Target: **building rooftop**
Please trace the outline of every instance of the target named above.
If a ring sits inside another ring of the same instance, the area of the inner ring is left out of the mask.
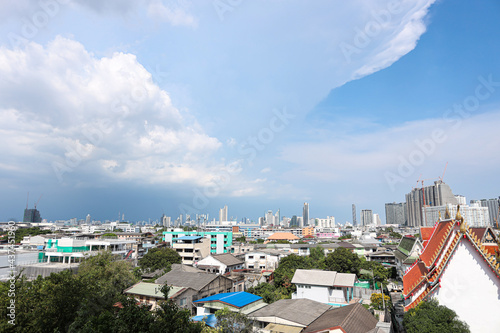
[[[220,302],[239,308],[241,308],[262,299],[262,297],[246,292],[241,291],[241,292],[222,293],[207,297],[193,302],[194,303],[216,302]]]
[[[214,280],[218,277],[218,275],[209,273],[192,272],[188,272],[179,270],[172,270],[159,278],[155,282],[159,284],[163,284],[167,283],[169,285],[183,287],[188,287],[198,291]]]
[[[370,311],[365,308],[359,303],[352,304],[342,307],[329,310],[321,315],[306,328],[301,332],[305,333],[322,332],[334,328],[339,328],[346,333],[365,333],[375,328],[378,322],[378,320],[372,315]]]
[[[124,293],[129,294],[141,295],[151,297],[159,298],[164,299],[163,293],[161,292],[162,284],[142,282],[140,282],[124,290]],[[174,286],[173,285],[169,291],[169,298],[186,288]]]
[[[281,299],[258,310],[250,314],[249,317],[259,319],[260,318],[267,322],[274,321],[273,319],[266,320],[266,318],[273,317],[277,317],[303,326],[307,326],[310,324],[325,312],[331,308],[331,306],[326,304],[307,299]]]
[[[229,253],[224,253],[226,254],[218,254],[212,255],[213,258],[219,261],[225,265],[227,266],[240,265],[241,265],[245,262],[237,258],[233,255]]]
[[[353,287],[356,280],[356,275],[349,273],[338,273],[334,271],[313,270],[297,269],[293,277],[291,282],[295,284],[301,284],[323,286],[338,286]]]
[[[277,232],[266,238],[269,240],[299,240],[300,238],[289,232]]]

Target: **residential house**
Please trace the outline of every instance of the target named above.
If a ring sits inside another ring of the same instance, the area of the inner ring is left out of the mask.
[[[297,291],[292,294],[292,299],[310,299],[319,302],[337,306],[343,306],[357,300],[353,297],[354,289],[354,283],[357,282],[357,278],[355,274],[347,273],[338,273],[333,271],[313,270],[297,269],[293,277],[291,282],[296,285]]]
[[[197,307],[197,316],[204,315],[215,314],[215,312],[221,309],[227,308],[229,311],[241,313],[247,315],[263,307],[267,306],[262,297],[242,291],[238,292],[222,293],[200,299],[194,302]]]
[[[245,267],[248,269],[273,270],[277,268],[278,264],[281,259],[290,253],[278,250],[270,249],[264,249],[262,250],[245,253]]]
[[[292,233],[288,232],[275,232],[267,238],[268,243],[269,242],[276,241],[284,240],[282,241],[288,241],[291,243],[297,243],[300,239],[301,238],[297,236]]]
[[[244,268],[244,262],[236,257],[229,253],[224,254],[219,254],[211,255],[201,260],[197,263],[196,267],[207,272],[219,274],[225,274],[230,272],[236,269],[240,269]]]
[[[422,251],[423,246],[419,239],[412,237],[408,237],[404,236],[406,237],[402,237],[394,253],[396,263],[396,267],[397,271],[399,277],[402,278],[407,269],[411,267],[418,258]]]
[[[368,261],[375,261],[387,267],[394,267],[396,266],[395,255],[392,250],[388,249],[384,247],[380,247],[377,251],[373,252],[367,254],[366,257]]]
[[[193,302],[200,299],[217,294],[234,291],[233,281],[225,276],[203,272],[199,272],[185,271],[181,265],[181,269],[175,269],[165,274],[156,280],[155,283],[160,284],[165,284],[176,287],[189,288],[190,290],[185,291],[182,297],[185,298],[185,307],[189,309],[195,313],[195,306]]]
[[[455,219],[447,218],[436,223],[430,237],[418,259],[403,277],[404,291],[403,290],[405,312],[417,306],[421,301],[433,298],[437,299],[439,303],[455,311],[461,320],[465,321],[469,325],[472,332],[497,332],[500,325],[500,316],[491,314],[500,313],[500,264],[491,252],[498,250],[498,245],[491,244],[490,248],[484,245],[478,229],[468,227],[458,210]]]
[[[371,333],[377,326],[378,321],[373,314],[359,303],[355,303],[344,307],[331,309],[325,312],[304,329],[302,333],[348,333]]]
[[[124,294],[128,295],[137,299],[140,303],[144,304],[151,305],[151,310],[155,310],[157,308],[160,301],[165,300],[164,294],[161,290],[163,286],[162,284],[142,282],[142,281],[124,290]],[[189,288],[178,287],[176,286],[172,286],[169,291],[168,295],[169,299],[173,300],[179,306],[182,308],[186,308],[187,302],[185,295]]]
[[[285,332],[299,332],[304,328],[308,326],[324,313],[332,307],[330,305],[318,302],[308,299],[281,299],[258,310],[249,314],[248,317],[254,321],[254,326],[258,329],[264,332],[278,331]]]

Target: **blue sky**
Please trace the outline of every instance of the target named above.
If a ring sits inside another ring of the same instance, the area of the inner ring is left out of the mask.
[[[31,206],[43,192],[38,208],[47,220],[83,218],[89,213],[98,220],[115,219],[121,211],[129,220],[157,219],[163,213],[174,217],[183,212],[218,214],[218,209],[227,204],[230,216],[256,219],[270,208],[286,216],[301,215],[303,202],[309,202],[311,217],[335,216],[339,223],[351,219],[351,203],[362,209],[370,209],[384,217],[384,202],[402,202],[421,175],[429,185],[448,165],[444,179],[455,193],[474,199],[498,197],[499,179],[496,171],[500,165],[498,127],[500,123],[500,67],[497,62],[500,46],[500,5],[495,0],[467,1],[432,0],[376,1],[232,1],[142,0],[138,1],[24,0],[0,3],[0,141],[0,178],[4,189],[1,193],[0,219],[21,218],[29,190]]]

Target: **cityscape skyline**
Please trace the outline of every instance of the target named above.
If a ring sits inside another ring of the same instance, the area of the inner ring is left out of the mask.
[[[280,208],[280,216],[301,216],[303,202],[311,203],[311,216],[334,216],[339,224],[352,219],[352,203],[360,210],[369,208],[385,222],[385,203],[402,202],[413,187],[421,187],[417,179],[438,179],[448,163],[444,180],[457,193],[476,200],[498,198],[500,179],[494,176],[500,165],[498,127],[500,120],[500,71],[497,56],[500,50],[500,4],[493,0],[483,0],[473,5],[464,0],[453,1],[413,0],[391,4],[383,1],[364,4],[325,1],[288,3],[256,1],[233,4],[228,11],[218,12],[211,3],[157,0],[134,1],[126,0],[107,5],[91,2],[50,0],[51,7],[35,1],[3,2],[0,6],[0,136],[1,148],[0,178],[4,189],[0,195],[0,221],[14,217],[21,221],[27,192],[43,196],[38,207],[44,219],[75,216],[113,220],[120,211],[129,220],[157,219],[164,213],[174,217],[187,212],[218,216],[218,210],[228,204],[231,216],[257,219],[264,211]]]

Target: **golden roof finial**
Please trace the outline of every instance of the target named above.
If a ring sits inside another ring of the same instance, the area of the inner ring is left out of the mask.
[[[451,217],[448,207],[449,206],[446,206],[445,217],[445,219],[450,219]]]
[[[465,234],[466,230],[466,226],[463,218],[460,213],[460,205],[458,205],[457,208],[457,213],[455,219],[456,220],[460,221],[460,232],[463,234]]]
[[[439,216],[439,221],[441,221],[442,220],[441,211],[438,212]]]

